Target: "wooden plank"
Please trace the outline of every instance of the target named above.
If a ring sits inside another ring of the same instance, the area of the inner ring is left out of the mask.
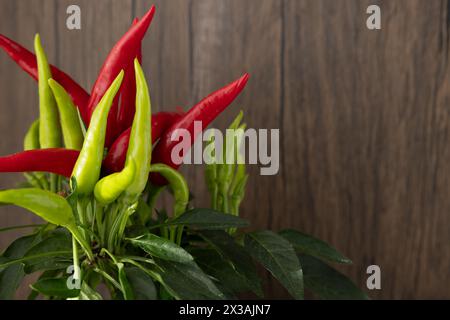
[[[449,204],[448,198],[439,196],[448,193],[448,152],[443,151],[448,140],[447,125],[449,121],[444,101],[448,101],[448,28],[446,17],[448,1],[410,1],[382,2],[383,29],[377,32],[366,30],[364,13],[370,1],[286,1],[285,102],[283,125],[285,149],[283,183],[286,188],[282,203],[275,211],[287,213],[285,220],[279,214],[278,226],[296,226],[331,242],[354,260],[356,267],[344,269],[364,287],[365,281],[365,268],[370,264],[381,265],[384,288],[371,296],[387,298],[448,298],[448,290],[442,280],[448,276],[448,259],[436,261],[445,253],[435,249],[449,242],[447,209]],[[437,178],[441,189],[437,190]]]
[[[21,151],[23,147],[23,138],[29,126],[36,118],[39,112],[37,83],[26,74],[2,52],[0,60],[0,85],[1,89],[0,100],[0,132],[3,137],[0,142],[1,155]],[[20,43],[34,52],[34,33],[40,33],[43,46],[51,62],[55,59],[56,52],[54,44],[55,40],[54,23],[54,1],[44,1],[33,0],[29,1],[8,1],[2,4],[0,27],[2,33]],[[8,206],[1,208],[1,226],[7,226],[40,222],[38,218],[20,209]],[[2,174],[0,181],[0,189],[16,187],[19,182],[24,180],[21,174]],[[0,236],[0,248],[4,249],[11,239],[24,232],[9,232],[6,237]]]

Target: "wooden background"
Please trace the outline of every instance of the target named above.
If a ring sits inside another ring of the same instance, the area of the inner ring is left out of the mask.
[[[157,13],[144,43],[144,69],[149,80],[154,110],[165,110],[179,105],[187,108],[203,96],[248,71],[252,76],[248,87],[232,108],[215,123],[220,127],[229,122],[241,107],[251,128],[279,128],[281,132],[281,167],[278,176],[259,176],[257,166],[250,167],[252,176],[242,214],[260,228],[297,228],[328,241],[354,260],[354,265],[340,269],[365,288],[366,269],[369,264],[378,264],[382,271],[382,290],[369,292],[372,298],[450,298],[450,69],[449,65],[450,5],[449,0],[334,0],[162,0],[158,1],[106,0],[0,0],[0,32],[32,49],[34,32],[40,33],[50,61],[69,73],[86,88],[90,88],[105,57],[114,43],[126,30],[134,17],[142,15],[153,2],[157,5]],[[38,114],[37,84],[15,66],[4,53],[0,53],[0,155],[20,151],[25,129]],[[199,205],[207,205],[201,166],[184,167]],[[37,221],[21,210],[1,208],[1,226]],[[82,12],[82,31],[70,31],[65,28],[66,9],[69,4],[79,4]],[[369,31],[366,27],[366,8],[371,4],[379,4],[382,10],[382,31]],[[20,179],[20,175],[1,175],[0,188],[13,187]],[[272,297],[286,297],[284,291],[272,282],[267,289]],[[0,248],[4,248],[16,233],[0,234]]]

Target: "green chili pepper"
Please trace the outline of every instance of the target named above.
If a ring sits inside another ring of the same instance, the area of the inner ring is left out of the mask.
[[[130,203],[136,202],[139,196],[145,188],[148,180],[148,176],[150,171],[152,139],[151,138],[151,122],[147,120],[151,118],[151,105],[148,87],[141,67],[137,59],[134,60],[134,65],[136,77],[136,110],[131,131],[125,166],[130,162],[134,161],[136,168],[135,178],[126,190],[126,201]]]
[[[35,150],[40,149],[39,136],[39,119],[36,119],[31,125],[25,136],[24,141],[24,151]],[[34,187],[44,189],[49,189],[49,185],[46,177],[43,172],[28,172],[23,174],[28,182]]]
[[[90,125],[87,132],[81,151],[73,170],[72,175],[76,180],[78,193],[81,195],[86,195],[92,193],[99,178],[102,161],[103,160],[105,136],[108,114],[115,96],[121,85],[124,74],[123,69],[111,85],[97,106],[92,116]]]
[[[245,164],[242,160],[242,156],[239,149],[240,149],[244,136],[245,135],[238,135],[236,139],[235,151],[236,169],[233,180],[229,188],[229,192],[230,200],[231,204],[230,213],[237,216],[239,215],[239,207],[245,195],[245,191],[247,182],[249,177],[246,173],[246,168]],[[238,129],[239,130],[245,131],[246,127],[246,124],[242,124]],[[232,234],[236,229],[231,229]]]
[[[185,212],[189,201],[189,189],[186,181],[182,174],[170,167],[164,164],[152,164],[150,171],[161,174],[168,182],[173,192],[174,198],[175,200],[173,213],[173,217],[176,217],[180,215]],[[176,242],[180,245],[183,230],[183,226],[178,227],[178,234],[176,238]],[[177,233],[177,226],[171,227],[170,238],[173,241],[175,241],[176,231]]]
[[[234,189],[233,190],[231,196],[231,213],[236,216],[239,215],[239,207],[245,195],[246,185],[249,177],[248,174],[243,173],[245,174],[244,175],[238,179]]]
[[[96,199],[100,204],[105,205],[109,204],[116,200],[121,194],[132,182],[135,176],[136,168],[134,161],[130,161],[124,168],[121,172],[115,173],[105,177],[99,181],[96,185],[94,190],[94,194]]]
[[[36,34],[34,43],[37,60],[39,85],[39,95],[40,117],[39,133],[40,145],[43,148],[56,148],[61,146],[61,130],[58,118],[58,112],[55,100],[47,81],[52,77],[51,72],[46,55],[42,47],[39,34]]]
[[[230,194],[233,194],[237,184],[241,181],[246,174],[246,168],[245,164],[242,160],[242,156],[239,151],[240,148],[244,137],[243,135],[240,135],[236,137],[235,151],[235,158],[237,168],[234,176],[233,181],[230,186]],[[239,130],[245,131],[246,127],[246,124],[242,124],[238,129]]]
[[[230,186],[232,182],[235,168],[235,160],[236,141],[237,137],[233,134],[233,141],[229,141],[225,139],[222,158],[223,158],[223,163],[218,166],[217,172],[218,190],[221,208],[220,209],[228,214],[230,212],[228,195]],[[228,129],[233,130],[237,130],[243,117],[243,113],[242,110],[231,124]],[[232,160],[232,163],[227,163],[228,158]]]
[[[39,136],[39,119],[36,119],[31,125],[25,136],[24,141],[24,151],[40,149]]]
[[[60,116],[61,126],[63,134],[64,143],[66,148],[76,150],[80,150],[83,144],[84,136],[80,124],[77,108],[72,101],[70,96],[62,86],[53,79],[49,79],[48,84],[53,92],[58,108]]]
[[[214,148],[212,152],[211,151],[211,156],[210,163],[206,164],[205,169],[205,178],[207,187],[211,195],[211,205],[212,209],[217,210],[218,183],[217,180],[217,171],[218,167],[215,149],[215,143],[215,139],[214,135],[210,135],[212,136],[208,138],[207,147],[211,147]]]
[[[174,208],[174,217],[178,216],[185,212],[189,199],[189,189],[186,181],[182,174],[170,167],[164,164],[152,164],[150,171],[155,172],[160,174],[168,181],[173,193],[175,201]]]
[[[91,260],[93,257],[90,247],[83,238],[76,224],[72,209],[68,202],[63,197],[48,191],[30,188],[31,189],[13,189],[4,191],[0,191],[0,203],[12,204],[26,209],[34,213],[48,222],[53,224],[62,226],[68,229],[85,250]]]

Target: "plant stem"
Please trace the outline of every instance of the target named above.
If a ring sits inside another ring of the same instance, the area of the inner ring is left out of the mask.
[[[79,265],[79,257],[77,247],[77,242],[74,236],[72,236],[73,259],[74,269],[74,279],[77,280],[81,280],[81,271]]]
[[[51,192],[56,193],[57,193],[58,189],[58,175],[54,174],[50,174],[50,188]]]
[[[117,288],[118,290],[122,291],[122,289],[120,285],[114,278],[104,271],[97,267],[93,269],[93,270],[101,275]]]

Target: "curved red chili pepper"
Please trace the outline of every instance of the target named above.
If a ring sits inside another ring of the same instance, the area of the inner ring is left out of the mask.
[[[1,157],[0,158],[0,172],[46,172],[58,174],[70,178],[74,166],[79,155],[79,151],[60,148],[54,148],[52,149],[40,149],[25,151]]]
[[[103,162],[103,168],[106,173],[118,172],[122,170],[125,163],[131,129],[131,126],[119,136],[112,145],[108,153]],[[181,118],[184,114],[177,112],[159,112],[152,116],[152,144],[154,144],[161,136],[166,129],[170,127],[173,123]]]
[[[130,64],[136,56],[141,42],[153,18],[155,12],[155,8],[153,5],[148,12],[134,25],[130,28],[120,40],[116,44],[110,52],[103,65],[96,81],[92,89],[91,96],[88,105],[89,120],[95,108],[119,72]],[[117,105],[118,99],[116,99],[109,113],[105,144],[108,148],[113,141],[118,130],[117,121],[117,115],[118,109]]]
[[[202,130],[204,130],[218,115],[225,110],[244,88],[249,78],[249,74],[244,74],[242,77],[209,95],[193,107],[180,119],[171,126],[163,135],[154,150],[152,156],[152,163],[163,163],[177,170],[179,166],[172,161],[171,154],[173,149],[179,142],[173,141],[171,137],[174,132],[179,129],[186,129],[190,134],[193,144],[197,136],[194,136],[194,121],[200,121],[202,125]],[[150,180],[155,184],[160,185],[166,184],[165,179],[157,174],[151,174]]]
[[[26,72],[33,78],[36,80],[38,79],[37,63],[36,56],[31,52],[19,44],[0,33],[0,47]],[[78,106],[82,118],[86,121],[88,115],[86,110],[89,99],[89,94],[75,81],[67,74],[51,64],[51,70],[52,76],[58,83],[62,85],[72,98],[74,104]]]
[[[131,127],[133,120],[135,112],[136,81],[135,78],[134,63],[131,61],[129,65],[125,69],[125,75],[120,95],[120,105],[117,116],[117,123],[119,130],[119,132],[123,132],[127,128]],[[142,66],[142,47],[140,42],[139,46],[137,56],[139,62]],[[134,18],[133,25],[137,24],[139,18]]]

